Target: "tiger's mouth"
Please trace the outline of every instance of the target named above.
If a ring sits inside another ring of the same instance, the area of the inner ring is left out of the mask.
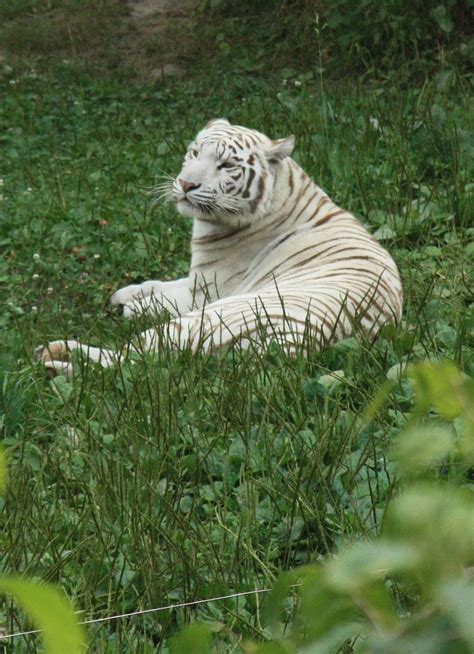
[[[192,219],[206,217],[211,218],[214,213],[214,207],[208,204],[204,204],[200,202],[196,201],[196,199],[184,196],[176,199],[175,198],[177,211],[185,217]]]
[[[234,225],[236,220],[240,219],[242,212],[241,205],[234,200],[227,197],[221,197],[211,191],[208,190],[203,193],[186,193],[180,190],[176,190],[173,194],[173,200],[176,206],[177,211],[186,218],[197,219],[218,224],[227,223]]]

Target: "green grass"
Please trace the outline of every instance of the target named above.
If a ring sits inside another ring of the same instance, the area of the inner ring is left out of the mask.
[[[58,583],[88,618],[269,586],[278,572],[335,552],[342,544],[377,533],[396,483],[389,447],[413,406],[413,387],[404,379],[398,382],[385,408],[369,423],[360,419],[380,385],[408,362],[426,358],[450,358],[468,374],[474,374],[472,266],[473,255],[472,104],[468,82],[458,75],[433,77],[418,85],[346,81],[332,84],[312,75],[293,78],[236,75],[217,67],[165,85],[124,83],[111,77],[97,78],[72,61],[25,66],[15,61],[2,69],[0,116],[2,199],[0,206],[1,285],[0,426],[10,465],[10,483],[2,504],[2,570]],[[119,347],[144,324],[125,323],[106,306],[111,291],[136,279],[180,277],[187,269],[190,224],[167,207],[151,208],[147,190],[161,173],[176,173],[185,145],[208,119],[220,115],[278,137],[297,135],[297,159],[327,192],[381,235],[400,267],[405,289],[405,315],[400,330],[388,329],[374,346],[352,338],[308,360],[284,358],[276,348],[259,357],[237,350],[209,355],[174,355],[165,350],[134,365],[104,371],[81,363],[73,383],[60,377],[49,383],[32,363],[34,347],[50,339],[77,336],[85,342]],[[91,652],[167,652],[167,639],[181,625],[195,617],[216,623],[222,645],[262,635],[262,597],[249,597],[105,624],[89,629]],[[37,642],[30,637],[0,651],[36,652]],[[2,620],[11,629],[17,629],[18,613],[5,603]],[[337,384],[326,376],[339,370]]]

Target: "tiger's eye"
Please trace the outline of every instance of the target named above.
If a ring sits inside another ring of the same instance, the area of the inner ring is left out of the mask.
[[[228,169],[237,167],[235,165],[235,164],[229,161],[227,161],[217,166],[217,169],[220,170],[224,168]]]

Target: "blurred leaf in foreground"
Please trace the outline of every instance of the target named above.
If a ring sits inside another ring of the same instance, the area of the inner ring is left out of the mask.
[[[18,603],[28,614],[41,632],[47,654],[81,654],[84,650],[85,643],[82,630],[77,623],[75,615],[68,603],[53,586],[45,585],[39,586],[24,579],[12,577],[0,577],[0,591],[12,595]]]

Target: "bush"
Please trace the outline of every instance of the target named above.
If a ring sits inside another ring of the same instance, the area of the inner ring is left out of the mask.
[[[414,2],[410,0],[387,0],[380,2],[373,0],[360,0],[355,3],[351,0],[334,0],[321,3],[319,23],[328,28],[323,37],[337,47],[337,55],[350,64],[367,68],[375,67],[392,68],[406,64],[409,60],[417,62],[430,55],[439,47],[447,43],[454,28],[453,16],[456,0],[427,0],[423,2]]]
[[[296,63],[307,69],[322,66],[339,76],[347,72],[384,71],[403,69],[418,72],[439,63],[444,64],[444,50],[462,42],[462,56],[467,61],[472,54],[472,38],[469,42],[472,10],[467,0],[426,0],[420,3],[409,0],[319,0],[283,0],[277,3],[263,0],[256,2],[236,2],[232,0],[214,0],[204,4],[207,9],[212,8],[232,14],[249,12],[254,35],[256,30],[262,30],[258,40],[264,42],[263,57],[267,60]],[[271,16],[271,25],[261,18]]]

